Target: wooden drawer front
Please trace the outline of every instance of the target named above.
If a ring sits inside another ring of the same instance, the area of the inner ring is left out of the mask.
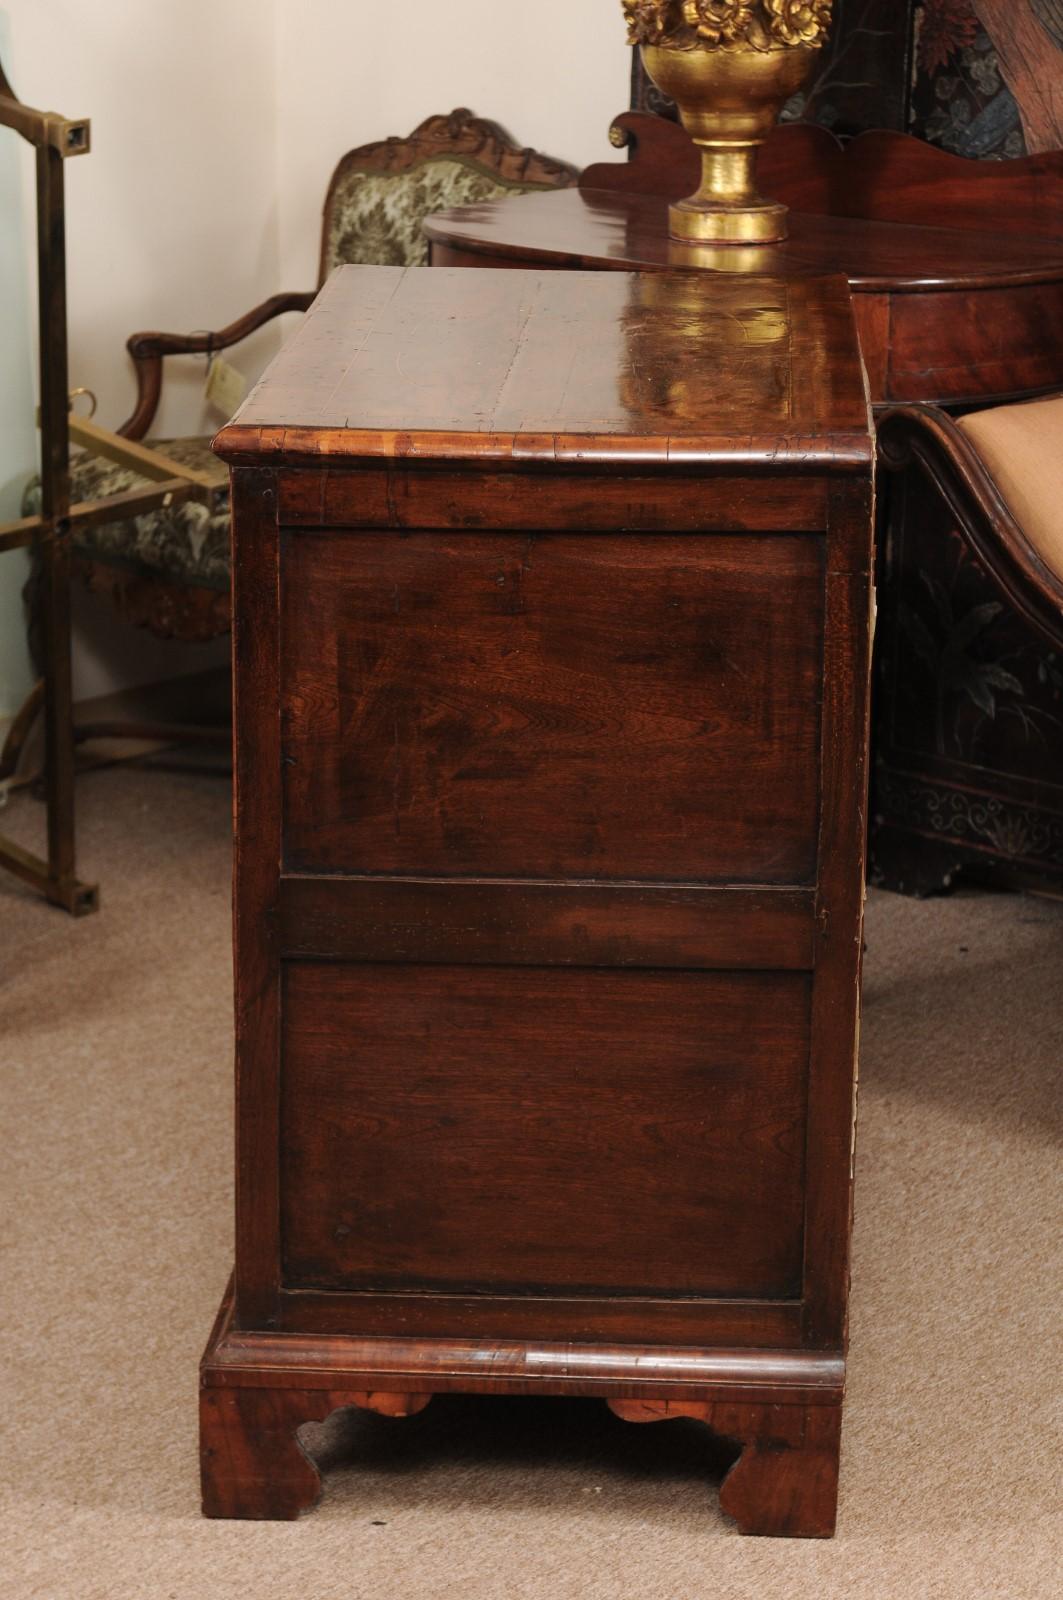
[[[283,997],[281,1222],[284,1285],[289,1288],[611,1293],[784,1298],[800,1295],[810,980],[801,974],[627,973],[603,970],[365,966],[288,963]]]
[[[804,883],[815,867],[823,614],[822,540],[814,536],[622,537],[353,533],[285,533],[281,572],[284,826],[284,865],[302,871]]]
[[[733,464],[722,470],[643,471],[617,461],[604,471],[581,470],[562,479],[531,466],[497,461],[491,469],[471,472],[458,467],[396,462],[294,469],[278,474],[279,518],[284,525],[315,528],[479,529],[534,532],[554,531],[674,533],[677,527],[689,532],[781,531],[824,529],[827,520],[828,480],[781,469],[769,477],[736,471]]]

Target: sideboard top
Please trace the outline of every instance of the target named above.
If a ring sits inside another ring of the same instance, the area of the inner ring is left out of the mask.
[[[650,464],[706,460],[756,468],[866,470],[873,455],[867,398],[847,283],[841,278],[722,277],[693,271],[658,274],[346,266],[333,273],[300,328],[214,443],[217,453],[236,464],[311,464],[343,458],[589,464],[606,461]]]

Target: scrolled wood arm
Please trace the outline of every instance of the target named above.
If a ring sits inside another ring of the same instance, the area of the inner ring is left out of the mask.
[[[1042,559],[1011,512],[973,441],[950,415],[934,406],[915,404],[885,408],[876,415],[880,461],[891,471],[921,470],[931,481],[954,517],[957,529],[978,562],[997,582],[1008,604],[1044,637],[1053,649],[1063,649],[1063,581]]]
[[[137,402],[133,412],[117,431],[122,436],[136,440],[144,438],[155,416],[161,393],[164,357],[175,354],[209,354],[235,345],[278,316],[293,311],[305,312],[313,301],[316,291],[291,292],[274,295],[220,331],[182,335],[151,331],[134,333],[127,341],[127,349],[134,363],[137,383]]]

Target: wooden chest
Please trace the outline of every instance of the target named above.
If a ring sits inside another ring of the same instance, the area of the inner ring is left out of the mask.
[[[202,1365],[204,1508],[212,1516],[295,1517],[319,1488],[294,1430],[344,1404],[406,1416],[442,1390],[597,1395],[630,1420],[696,1416],[744,1448],[722,1494],[746,1532],[823,1535],[833,1530],[844,1367],[865,803],[873,453],[848,291],[841,280],[346,267],[333,276],[301,329],[215,445],[233,469],[236,745],[237,1248],[235,1278]]]

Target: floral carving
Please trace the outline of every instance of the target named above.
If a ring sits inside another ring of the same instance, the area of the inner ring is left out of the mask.
[[[672,0],[622,0],[628,28],[629,42],[633,44],[657,44],[676,26],[679,19],[678,5]]]
[[[682,50],[749,47],[763,51],[786,46],[823,44],[830,25],[833,0],[622,0],[631,44],[660,45]]]
[[[810,44],[821,43],[825,37],[831,22],[832,0],[765,0],[769,27],[773,39],[785,45]]]
[[[698,38],[712,45],[733,44],[746,38],[753,20],[754,0],[683,0],[682,11],[686,23],[693,28]]]

